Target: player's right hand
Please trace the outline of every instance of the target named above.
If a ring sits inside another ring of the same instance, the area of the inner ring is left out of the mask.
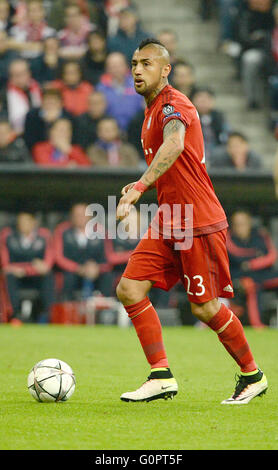
[[[122,220],[129,215],[130,211],[135,203],[139,200],[142,195],[142,193],[141,192],[134,189],[131,189],[121,197],[116,210],[116,219],[118,220]]]
[[[125,195],[129,190],[133,188],[133,187],[136,183],[137,182],[134,182],[130,183],[124,187],[122,188],[121,193],[123,195]]]

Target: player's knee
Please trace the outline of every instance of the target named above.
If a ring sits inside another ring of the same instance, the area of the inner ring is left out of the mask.
[[[119,283],[116,288],[116,293],[118,300],[125,305],[129,305],[134,304],[140,301],[147,295],[147,291],[149,290],[149,286],[145,286],[146,282],[138,281],[122,277]]]
[[[131,303],[133,302],[132,285],[127,281],[130,281],[122,277],[116,288],[116,293],[118,300],[124,304]]]
[[[219,310],[221,305],[217,298],[212,300],[201,304],[191,303],[191,308],[192,314],[198,318],[201,322],[208,323],[212,318]]]

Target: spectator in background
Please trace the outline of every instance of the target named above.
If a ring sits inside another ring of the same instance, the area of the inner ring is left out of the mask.
[[[0,31],[3,31],[9,34],[10,29],[12,26],[12,24],[10,14],[10,6],[8,0],[0,0]]]
[[[42,86],[46,86],[52,81],[58,79],[60,69],[62,65],[62,60],[59,56],[59,41],[57,36],[50,36],[43,41],[43,49],[41,54],[36,58],[31,61],[31,66],[32,74],[33,78],[39,82]]]
[[[97,134],[96,130],[98,122],[103,118],[106,117],[107,102],[105,97],[102,93],[97,91],[93,91],[89,97],[88,102],[88,112],[81,115],[76,119],[76,142],[86,151],[90,145],[94,144],[97,138]]]
[[[214,92],[209,88],[205,87],[196,89],[191,96],[192,101],[196,108],[199,114],[204,138],[206,159],[206,163],[209,167],[210,159],[212,153],[216,147],[226,142],[229,130],[229,126],[223,113],[215,107],[215,99]]]
[[[103,20],[105,25],[105,19],[103,18],[101,5],[97,5],[94,0],[51,0],[52,5],[51,6],[49,16],[49,23],[54,29],[58,31],[62,30],[65,26],[65,11],[67,7],[73,5],[77,5],[80,9],[81,13],[86,19],[91,20],[95,23],[103,22]]]
[[[134,116],[130,122],[127,130],[127,134],[128,142],[132,145],[137,149],[138,155],[140,155],[141,161],[142,159],[145,163],[145,157],[144,153],[142,149],[141,135],[141,131],[145,116],[145,101],[142,102],[142,107]]]
[[[159,41],[165,46],[169,53],[170,57],[170,63],[172,67],[171,71],[168,77],[169,83],[172,84],[172,79],[176,63],[177,62],[179,61],[177,54],[178,48],[178,37],[177,33],[173,30],[169,29],[164,29],[159,32],[157,36]]]
[[[242,171],[250,169],[260,169],[262,166],[261,157],[251,150],[249,144],[248,139],[242,134],[238,132],[233,132],[229,135],[227,143],[225,148],[222,147],[215,150],[211,157],[211,168],[226,169],[234,169],[238,171]]]
[[[215,2],[215,0],[200,0],[199,3],[199,10],[200,16],[203,21],[205,21],[211,18],[213,9],[213,5]]]
[[[0,164],[5,163],[21,163],[32,162],[31,156],[28,150],[22,137],[17,137],[16,133],[12,129],[9,122],[6,120],[0,120]]]
[[[172,85],[182,93],[190,99],[192,99],[193,94],[197,91],[195,74],[193,66],[187,62],[182,60],[178,60],[175,65],[172,77]]]
[[[105,11],[105,5],[103,1],[104,0],[88,0],[90,12],[90,17],[92,22],[96,24],[98,29],[104,32],[105,38],[107,35],[108,23],[108,19],[107,15]]]
[[[10,3],[11,13],[11,18],[12,22],[14,25],[18,25],[22,24],[27,21],[27,0],[12,0],[8,3]]]
[[[65,10],[65,28],[61,30],[58,34],[60,41],[60,56],[65,59],[78,60],[82,58],[86,52],[87,48],[88,36],[91,31],[96,28],[96,25],[91,24],[89,20],[82,12],[81,8],[76,4],[69,4]]]
[[[58,119],[63,118],[70,120],[73,127],[73,140],[74,142],[75,125],[74,117],[67,111],[63,107],[63,102],[61,92],[56,89],[44,89],[42,96],[42,103],[40,107],[31,108],[31,110],[27,113],[25,122],[24,137],[25,142],[31,152],[34,145],[39,142],[44,142],[48,140],[49,130],[53,123],[57,121]]]
[[[277,149],[275,154],[274,163],[274,169],[273,176],[275,192],[276,199],[278,199],[278,149]]]
[[[19,134],[23,133],[26,115],[32,107],[39,107],[41,104],[41,90],[39,84],[32,78],[29,65],[27,61],[23,59],[16,59],[10,63],[8,83],[7,84],[6,97],[8,117],[11,124],[16,133]]]
[[[88,37],[88,49],[82,61],[82,66],[84,73],[84,79],[91,83],[94,87],[99,81],[101,76],[105,70],[105,64],[107,53],[106,39],[104,35],[101,31],[96,30],[90,33]]]
[[[263,227],[255,227],[249,212],[244,210],[239,210],[234,212],[231,218],[231,227],[227,234],[227,249],[229,254],[231,274],[234,282],[236,293],[233,303],[237,304],[237,292],[239,289],[244,291],[246,296],[247,311],[250,324],[255,327],[262,327],[264,322],[262,301],[261,297],[262,291],[273,289],[277,291],[278,285],[278,272],[274,269],[274,265],[277,258],[277,251],[267,230]]]
[[[247,100],[248,109],[256,109],[262,106],[264,99],[264,86],[265,70],[269,55],[271,38],[271,32],[274,26],[272,11],[272,0],[248,0],[248,7],[241,15],[239,19],[239,39],[243,50],[241,58],[241,72],[242,80]]]
[[[112,282],[111,267],[107,260],[107,253],[108,247],[104,229],[100,224],[95,224],[92,230],[95,234],[99,233],[99,237],[88,237],[85,230],[90,218],[85,215],[87,204],[79,203],[71,207],[69,222],[64,222],[57,226],[54,235],[54,243],[56,258],[56,264],[63,272],[64,282],[62,296],[64,300],[69,301],[74,299],[74,290],[81,290],[81,295],[83,298],[91,295],[94,290],[96,289],[106,296],[111,296]]]
[[[0,90],[6,85],[8,78],[8,72],[10,63],[17,58],[18,58],[18,54],[15,51],[8,49],[8,44],[7,42],[8,38],[7,34],[5,30],[0,30]]]
[[[109,54],[106,60],[106,73],[101,78],[100,82],[95,89],[102,92],[106,96],[107,104],[107,114],[113,117],[117,120],[120,129],[126,131],[131,120],[142,107],[142,97],[135,92],[133,80],[132,76],[126,62],[125,56],[117,51]]]
[[[239,18],[244,6],[245,1],[241,0],[218,0],[219,21],[220,27],[220,31],[219,44],[223,52],[228,54],[232,56],[240,51],[239,46],[237,43],[237,29]]]
[[[50,167],[66,167],[71,168],[79,166],[89,166],[91,163],[84,151],[77,145],[72,145],[72,126],[70,121],[61,117],[53,123],[49,130],[49,140],[45,142],[40,142],[34,145],[32,152],[34,160],[37,164]]]
[[[27,59],[31,59],[39,56],[42,50],[42,41],[47,37],[55,34],[55,30],[47,25],[45,18],[45,12],[42,0],[30,0],[27,4],[27,17],[26,22],[14,26],[10,31],[9,48],[16,50],[21,54],[21,56]]]
[[[6,107],[6,97],[4,91],[0,89],[0,119],[3,120],[8,120],[8,115]]]
[[[273,7],[274,27],[272,32],[271,41],[271,70],[269,80],[270,108],[270,123],[271,129],[274,129],[276,139],[278,134],[278,2],[276,2]]]
[[[105,13],[107,17],[107,34],[108,36],[112,36],[116,34],[118,30],[119,24],[119,16],[121,11],[131,5],[133,3],[129,0],[106,0],[105,3],[104,10],[105,8]]]
[[[85,113],[88,109],[88,98],[94,89],[92,85],[88,82],[83,79],[82,74],[82,70],[79,62],[75,61],[69,61],[63,64],[61,74],[61,79],[56,80],[50,83],[49,86],[50,87],[60,90],[63,99],[64,107],[66,110],[75,116]]]
[[[120,137],[120,131],[116,120],[110,117],[101,119],[97,125],[97,141],[93,145],[88,147],[87,153],[93,165],[100,167],[134,168],[138,167],[140,159],[136,149],[130,144],[122,141]]]
[[[20,289],[24,288],[39,289],[40,297],[42,304],[42,312],[37,320],[40,322],[47,322],[51,305],[54,301],[54,286],[53,277],[51,271],[53,264],[53,251],[51,235],[48,229],[39,227],[38,221],[32,213],[23,213],[18,214],[16,228],[8,227],[3,229],[1,233],[1,264],[5,276],[8,292],[13,309],[12,322],[20,323]]]
[[[134,52],[137,48],[141,41],[149,37],[149,34],[144,31],[139,24],[139,20],[138,13],[136,8],[131,6],[122,10],[119,14],[119,27],[117,33],[113,36],[108,37],[108,48],[109,52],[120,52],[125,55],[128,64],[130,64]]]

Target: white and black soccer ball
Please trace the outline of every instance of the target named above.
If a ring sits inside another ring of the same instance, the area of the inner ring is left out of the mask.
[[[27,385],[30,393],[38,402],[56,402],[69,400],[74,391],[76,382],[74,373],[70,366],[66,363],[57,359],[52,358],[50,359],[46,359],[39,362],[33,367],[28,376]]]

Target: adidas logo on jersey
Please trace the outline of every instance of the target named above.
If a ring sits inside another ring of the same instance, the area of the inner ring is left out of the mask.
[[[233,289],[231,285],[229,284],[223,288],[223,291],[229,292],[233,292]]]

